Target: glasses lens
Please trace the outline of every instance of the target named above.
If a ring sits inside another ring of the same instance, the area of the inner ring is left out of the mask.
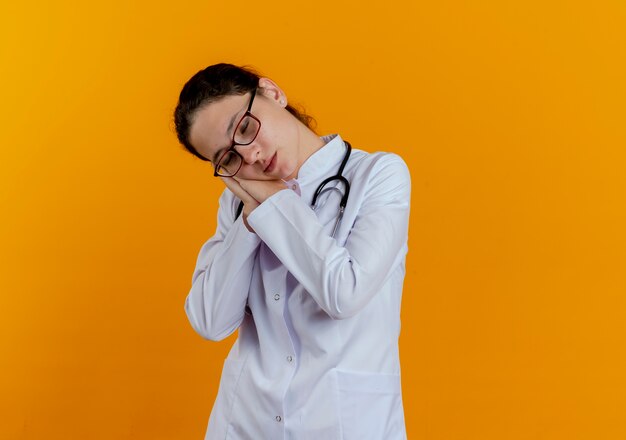
[[[240,122],[237,127],[234,136],[234,140],[236,144],[242,145],[246,145],[252,143],[256,137],[259,131],[260,127],[260,123],[253,117],[249,115],[245,115]]]
[[[236,152],[232,151],[227,151],[216,166],[216,170],[218,175],[227,177],[235,175],[239,169],[242,161],[241,157]]]

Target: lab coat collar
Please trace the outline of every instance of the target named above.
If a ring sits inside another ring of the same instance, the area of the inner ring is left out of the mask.
[[[303,163],[298,172],[297,180],[300,186],[306,185],[312,182],[317,182],[320,176],[329,175],[336,172],[340,163],[344,156],[346,150],[343,139],[337,134],[322,136],[321,139],[326,142],[325,145],[315,152]]]

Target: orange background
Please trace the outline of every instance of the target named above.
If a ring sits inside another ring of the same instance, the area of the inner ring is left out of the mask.
[[[182,310],[199,248],[214,232],[219,185],[208,166],[182,150],[173,133],[171,117],[181,86],[197,70],[219,61],[253,65],[282,85],[291,100],[303,104],[318,121],[320,134],[339,132],[357,148],[399,152],[410,166],[413,182],[408,269],[403,300],[401,348],[405,410],[409,439],[624,439],[626,432],[626,6],[622,1],[460,1],[363,3],[327,1],[305,3],[272,0],[267,2],[5,2],[0,8],[0,112],[0,439],[202,439],[217,387],[221,365],[233,338],[221,343],[208,343],[193,332]]]

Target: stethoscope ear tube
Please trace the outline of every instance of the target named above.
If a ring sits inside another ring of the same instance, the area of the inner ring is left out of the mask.
[[[348,141],[344,141],[347,150],[340,166],[337,174],[327,178],[322,181],[314,193],[311,204],[312,208],[316,209],[319,195],[326,191],[336,191],[343,195],[342,196],[339,207],[339,213],[332,232],[331,237],[334,237],[340,223],[342,219],[349,196],[350,189],[350,185],[347,179],[342,174],[345,166],[351,154],[351,146]],[[336,187],[324,188],[328,183],[336,180],[342,182],[344,187],[344,191],[343,193]]]
[[[331,237],[335,237],[335,234],[342,219],[344,211],[344,207],[342,206],[340,206],[339,213],[332,232]]]
[[[330,191],[337,191],[342,194],[342,198],[340,204],[340,206],[346,207],[347,199],[346,195],[349,193],[349,185],[347,181],[343,176],[336,175],[327,178],[321,182],[316,191],[312,199],[311,206],[315,209],[317,202],[318,198],[323,192]],[[346,191],[342,193],[339,189],[335,187],[325,188],[325,185],[335,180],[341,181],[346,189]]]
[[[351,147],[350,142],[344,141],[347,150],[340,166],[337,174],[329,177],[323,180],[317,188],[314,194],[312,199],[311,206],[315,209],[317,201],[319,195],[323,192],[325,187],[328,183],[332,181],[337,180],[341,181],[344,185],[344,190],[340,204],[340,208],[345,208],[349,195],[350,189],[350,185],[348,181],[342,174],[346,164],[350,156],[351,152]]]

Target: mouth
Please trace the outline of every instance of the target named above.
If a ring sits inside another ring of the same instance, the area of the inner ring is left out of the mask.
[[[275,152],[268,164],[264,170],[264,173],[267,173],[272,172],[276,165],[277,155]]]

